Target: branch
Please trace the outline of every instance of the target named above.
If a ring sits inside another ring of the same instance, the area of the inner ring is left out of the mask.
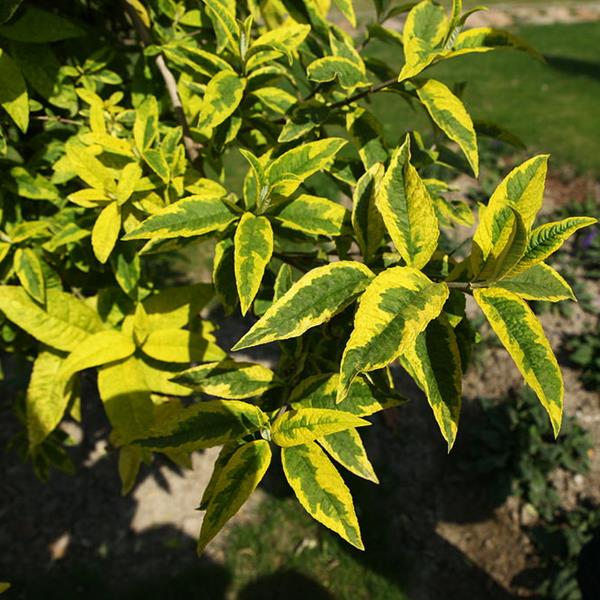
[[[328,108],[332,109],[341,107],[352,103],[365,97],[369,95],[380,91],[398,82],[397,78],[393,78],[370,87],[347,98],[328,105]]]
[[[189,160],[193,163],[196,163],[200,157],[198,150],[198,145],[193,141],[189,127],[185,115],[177,87],[176,79],[166,63],[164,55],[161,53],[156,56],[155,61],[157,67],[164,81],[177,120],[183,131],[183,140]],[[153,42],[152,37],[150,32],[143,22],[133,6],[128,3],[127,0],[122,0],[123,8],[130,18],[134,27],[137,32],[144,47],[151,45]],[[201,165],[193,165],[202,170]]]
[[[36,115],[32,115],[31,118],[33,120],[49,122],[56,122],[64,124],[82,126],[83,122],[67,118],[60,116],[50,116]]]

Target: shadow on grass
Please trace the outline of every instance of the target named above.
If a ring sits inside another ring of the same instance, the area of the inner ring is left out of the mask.
[[[544,55],[545,60],[549,66],[556,70],[571,76],[575,76],[579,75],[588,77],[593,79],[600,80],[600,63],[591,61],[555,55]]]

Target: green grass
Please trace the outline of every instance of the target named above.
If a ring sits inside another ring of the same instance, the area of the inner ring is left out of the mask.
[[[228,536],[225,565],[233,577],[229,590],[234,597],[246,600],[260,600],[267,598],[293,600],[297,598],[351,600],[408,600],[403,590],[402,579],[404,557],[398,557],[398,546],[381,544],[379,538],[365,539],[367,550],[363,552],[353,549],[334,534],[314,522],[292,498],[269,497],[261,506],[258,518],[250,523],[237,525]],[[368,515],[360,515],[364,535],[369,531]],[[381,538],[387,537],[379,531]]]
[[[528,55],[511,50],[501,50],[483,55],[464,56],[432,67],[425,74],[450,84],[467,81],[464,102],[475,120],[492,121],[512,131],[526,143],[530,152],[551,152],[555,164],[568,163],[581,172],[600,173],[600,113],[598,109],[600,94],[600,23],[584,23],[569,25],[523,26],[517,33],[548,58],[547,64],[539,63]],[[384,123],[388,133],[399,136],[407,129],[427,130],[427,121],[422,114],[415,116],[407,105],[387,94],[382,94],[374,100],[375,111]],[[371,52],[400,69],[401,53],[374,44]]]

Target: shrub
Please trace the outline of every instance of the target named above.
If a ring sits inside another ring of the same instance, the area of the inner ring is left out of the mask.
[[[370,415],[401,402],[389,370],[397,358],[426,394],[442,434],[451,449],[457,433],[463,375],[475,336],[465,314],[465,296],[471,294],[549,415],[555,436],[562,419],[563,385],[559,368],[541,326],[525,301],[573,299],[571,288],[545,261],[574,232],[595,220],[577,216],[536,227],[533,223],[542,203],[548,156],[536,155],[511,171],[479,210],[479,221],[468,256],[452,248],[452,228],[475,222],[468,202],[447,199],[451,178],[459,171],[478,175],[477,130],[502,137],[502,129],[474,124],[460,97],[461,91],[430,77],[429,68],[440,62],[505,46],[537,54],[509,33],[488,28],[462,30],[468,15],[457,0],[448,11],[430,0],[396,6],[385,0],[375,0],[376,18],[357,43],[341,23],[328,20],[328,0],[267,0],[261,2],[149,0],[55,2],[51,11],[33,2],[9,1],[2,5],[0,33],[0,101],[5,113],[2,128],[2,209],[0,310],[4,315],[4,351],[33,360],[24,406],[28,454],[43,476],[53,463],[65,467],[61,435],[54,433],[64,418],[81,418],[80,372],[96,369],[98,390],[113,431],[109,439],[118,452],[124,492],[133,486],[140,464],[160,452],[183,466],[195,450],[220,445],[222,449],[200,507],[207,510],[198,544],[201,551],[253,491],[269,467],[273,448],[280,448],[284,474],[307,512],[355,546],[363,547],[350,492],[331,459],[356,475],[377,481],[358,432]],[[234,352],[278,341],[279,361],[273,371],[262,364],[236,360],[217,344],[213,325],[198,316],[214,297],[226,312],[260,317],[234,346]],[[178,251],[207,238],[215,241],[212,284],[170,285],[165,271]],[[392,115],[395,102],[407,102],[430,116],[434,137],[409,130],[402,139],[390,139],[368,103],[372,95],[386,93]],[[405,59],[400,69],[369,56],[373,41],[390,45]],[[335,0],[337,9],[353,27],[357,19],[350,0]],[[402,35],[385,25],[388,20],[408,11]]]

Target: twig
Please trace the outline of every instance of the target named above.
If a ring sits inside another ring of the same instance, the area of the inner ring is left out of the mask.
[[[198,145],[193,141],[180,98],[175,77],[167,65],[163,54],[159,53],[155,58],[155,62],[164,82],[171,101],[175,116],[183,131],[183,140],[187,155],[191,162],[202,171],[201,165],[195,164],[200,157],[198,150]],[[122,0],[123,8],[129,16],[139,36],[143,46],[150,46],[153,42],[150,32],[143,22],[133,6],[128,3],[127,0]]]
[[[80,121],[78,121],[58,116],[50,116],[36,115],[32,115],[31,118],[33,120],[49,122],[55,121],[64,124],[75,125],[79,126],[84,124]]]
[[[471,291],[473,287],[474,287],[472,283],[468,282],[463,282],[445,281],[446,284],[448,288],[452,288],[457,289],[463,291]]]
[[[382,90],[398,82],[397,78],[393,78],[370,87],[349,97],[331,104],[327,106],[330,109],[338,108],[350,104],[367,96],[371,94]]]

